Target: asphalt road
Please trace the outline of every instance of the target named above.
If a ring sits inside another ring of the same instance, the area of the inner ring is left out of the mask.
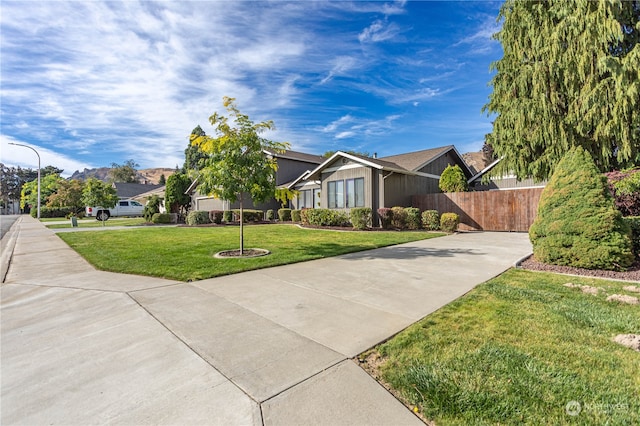
[[[7,233],[13,224],[19,217],[19,215],[1,215],[0,218],[0,240]]]

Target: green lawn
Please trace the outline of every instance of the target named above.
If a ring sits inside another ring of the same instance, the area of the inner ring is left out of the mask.
[[[217,259],[212,257],[217,252],[239,248],[239,227],[155,227],[95,232],[74,232],[57,234],[98,269],[109,271],[162,277],[184,281],[197,280],[244,271],[327,257],[440,236],[444,234],[421,232],[347,232],[304,229],[291,225],[256,225],[244,227],[245,248],[262,248],[272,251],[268,256],[246,259]]]
[[[105,227],[122,226],[138,226],[145,225],[146,222],[143,218],[137,217],[135,218],[111,218],[104,222]],[[102,227],[103,223],[95,218],[85,218],[78,221],[78,228],[85,228]],[[44,225],[51,229],[71,228],[71,221],[67,219],[67,223],[63,224]],[[57,219],[59,222],[61,219]]]
[[[417,406],[422,415],[439,425],[524,424],[536,425],[549,424],[640,425],[640,353],[610,341],[616,334],[640,334],[640,306],[615,304],[605,300],[611,293],[634,295],[621,289],[628,283],[571,277],[554,274],[512,270],[479,286],[470,293],[417,323],[375,349],[385,359],[379,373],[412,408]],[[604,288],[597,297],[563,286],[567,282]],[[577,406],[573,401],[580,403],[580,412],[573,411]]]

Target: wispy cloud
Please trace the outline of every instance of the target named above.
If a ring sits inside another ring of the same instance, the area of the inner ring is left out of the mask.
[[[401,31],[398,25],[381,20],[375,20],[370,26],[366,28],[359,34],[358,39],[361,43],[371,42],[374,43],[385,41],[395,38]]]

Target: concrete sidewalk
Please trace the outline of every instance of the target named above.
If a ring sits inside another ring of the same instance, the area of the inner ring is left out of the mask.
[[[147,424],[301,425],[306,424],[422,424],[415,416],[350,359],[506,269],[531,249],[526,233],[466,233],[365,252],[189,283],[96,271],[46,227],[28,216],[20,222],[11,263],[2,291],[1,424],[87,424],[92,423]]]

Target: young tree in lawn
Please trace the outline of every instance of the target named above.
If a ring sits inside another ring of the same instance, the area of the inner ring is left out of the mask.
[[[515,173],[519,179],[532,176],[538,180],[548,179],[563,155],[573,147],[581,146],[590,154],[601,172],[637,165],[640,160],[640,4],[636,1],[528,1],[508,0],[502,5],[499,15],[503,25],[494,38],[501,42],[504,53],[502,58],[491,65],[495,73],[491,83],[493,90],[483,110],[495,116],[492,132],[486,136],[486,142],[490,144],[496,157],[502,159],[493,171],[496,175]]]
[[[82,201],[85,206],[100,207],[107,209],[113,208],[119,200],[115,188],[110,184],[106,183],[94,178],[90,178],[85,183],[82,195]],[[102,218],[102,225],[105,225],[106,216],[103,213]]]
[[[73,209],[75,213],[79,213],[83,208],[82,198],[84,183],[79,180],[74,179],[70,180],[59,180],[56,192],[50,195],[47,200],[47,207],[69,207]]]
[[[234,98],[224,97],[223,104],[229,114],[228,118],[215,112],[209,119],[216,132],[216,137],[204,135],[193,138],[190,142],[208,155],[205,165],[198,173],[199,189],[203,192],[232,202],[239,201],[240,207],[240,254],[244,254],[243,221],[243,209],[245,197],[249,197],[255,202],[261,202],[275,195],[275,175],[277,168],[276,160],[264,154],[265,149],[271,152],[281,153],[288,149],[289,144],[272,141],[259,136],[266,131],[275,129],[274,123],[270,121],[255,123],[246,115],[241,113],[236,106]]]

